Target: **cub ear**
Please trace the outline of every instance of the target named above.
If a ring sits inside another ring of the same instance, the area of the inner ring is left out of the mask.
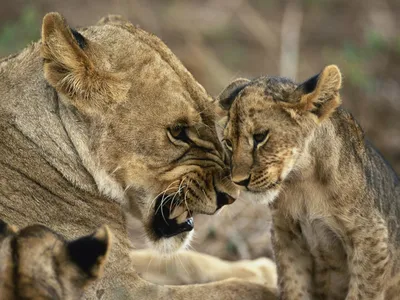
[[[340,69],[335,65],[329,65],[323,69],[320,73],[312,77],[297,87],[294,93],[295,97],[300,97],[296,105],[298,109],[311,112],[316,115],[319,121],[321,121],[329,117],[341,103],[341,99],[339,93],[341,87],[342,79]]]
[[[111,243],[111,233],[107,226],[104,225],[92,234],[67,243],[67,248],[70,260],[89,278],[92,279],[98,278],[101,274],[108,255]]]
[[[0,218],[0,244],[2,240],[8,236],[16,233],[17,232],[17,228],[8,224],[2,220]]]
[[[220,106],[225,110],[229,110],[232,104],[236,97],[242,89],[246,87],[250,81],[251,80],[240,78],[238,78],[231,83],[221,92],[217,98],[218,101]]]
[[[48,82],[60,93],[66,96],[71,101],[73,105],[85,111],[89,111],[102,106],[107,105],[109,100],[121,101],[125,98],[129,86],[123,79],[119,73],[112,73],[97,69],[90,57],[95,56],[95,51],[88,40],[81,34],[75,30],[71,30],[62,16],[57,13],[49,13],[44,16],[42,27],[42,37],[41,54],[44,59],[44,75]]]

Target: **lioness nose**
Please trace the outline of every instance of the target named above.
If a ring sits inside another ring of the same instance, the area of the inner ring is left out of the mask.
[[[250,176],[245,179],[240,181],[233,181],[234,183],[240,186],[242,186],[247,187],[250,181]]]
[[[216,193],[217,197],[217,210],[221,208],[221,207],[225,205],[232,204],[236,199],[232,197],[226,193],[217,191]]]

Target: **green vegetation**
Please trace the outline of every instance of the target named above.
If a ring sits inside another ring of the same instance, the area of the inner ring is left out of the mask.
[[[4,24],[2,28],[0,28],[0,57],[4,56],[22,49],[29,43],[36,40],[40,39],[40,19],[38,11],[34,7],[28,6],[21,11],[20,17],[16,21]]]

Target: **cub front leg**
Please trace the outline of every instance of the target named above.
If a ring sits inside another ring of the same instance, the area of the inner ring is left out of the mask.
[[[294,299],[299,300],[307,300],[312,299],[311,295],[312,283],[312,258],[307,248],[306,243],[302,235],[299,225],[280,214],[274,210],[273,215],[272,242],[278,271],[278,281],[280,296],[280,300],[290,300]]]
[[[389,243],[388,234],[388,230],[385,221],[378,215],[365,215],[361,216],[357,215],[343,219],[347,237],[345,246],[348,258],[350,276],[349,291],[346,300],[383,300],[385,291],[392,267],[392,256]]]

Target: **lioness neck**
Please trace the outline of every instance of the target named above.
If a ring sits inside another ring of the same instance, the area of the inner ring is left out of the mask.
[[[1,62],[0,79],[0,184],[0,202],[5,205],[12,202],[15,215],[11,219],[0,213],[7,221],[21,227],[25,226],[30,222],[51,222],[54,229],[59,230],[69,237],[74,236],[76,228],[70,228],[64,224],[68,221],[76,226],[80,226],[85,223],[88,227],[93,228],[114,218],[120,218],[119,206],[100,194],[95,181],[84,164],[75,146],[80,136],[82,144],[85,142],[85,133],[66,126],[66,119],[59,117],[63,108],[53,88],[48,85],[43,76],[42,67],[43,62],[40,56],[39,44],[34,44],[17,55]],[[71,220],[71,213],[74,209],[80,212],[76,216],[86,213],[85,222],[79,219]],[[90,214],[95,212],[94,207],[104,207],[104,215],[98,214],[90,220]],[[27,199],[34,199],[35,206],[27,210]],[[50,205],[51,201],[57,201],[58,206],[54,207]],[[123,223],[122,219],[115,219],[116,224]],[[80,203],[79,207],[73,203]]]
[[[3,62],[3,68],[8,71],[0,74],[2,86],[9,80],[14,79],[14,85],[1,88],[2,100],[0,104],[3,113],[8,115],[2,121],[9,122],[13,122],[15,129],[31,143],[31,147],[39,148],[42,153],[37,152],[37,155],[43,156],[47,163],[59,172],[73,185],[77,185],[84,190],[89,192],[96,193],[95,184],[93,180],[81,163],[74,146],[68,136],[65,127],[59,116],[59,101],[56,93],[53,88],[48,85],[44,78],[42,68],[42,59],[40,56],[40,44],[36,43],[29,48],[25,49],[18,55],[10,59]],[[28,64],[22,64],[21,61],[26,61]],[[17,94],[16,98],[9,96]],[[16,85],[15,78],[19,78]],[[4,78],[5,76],[14,78]]]

